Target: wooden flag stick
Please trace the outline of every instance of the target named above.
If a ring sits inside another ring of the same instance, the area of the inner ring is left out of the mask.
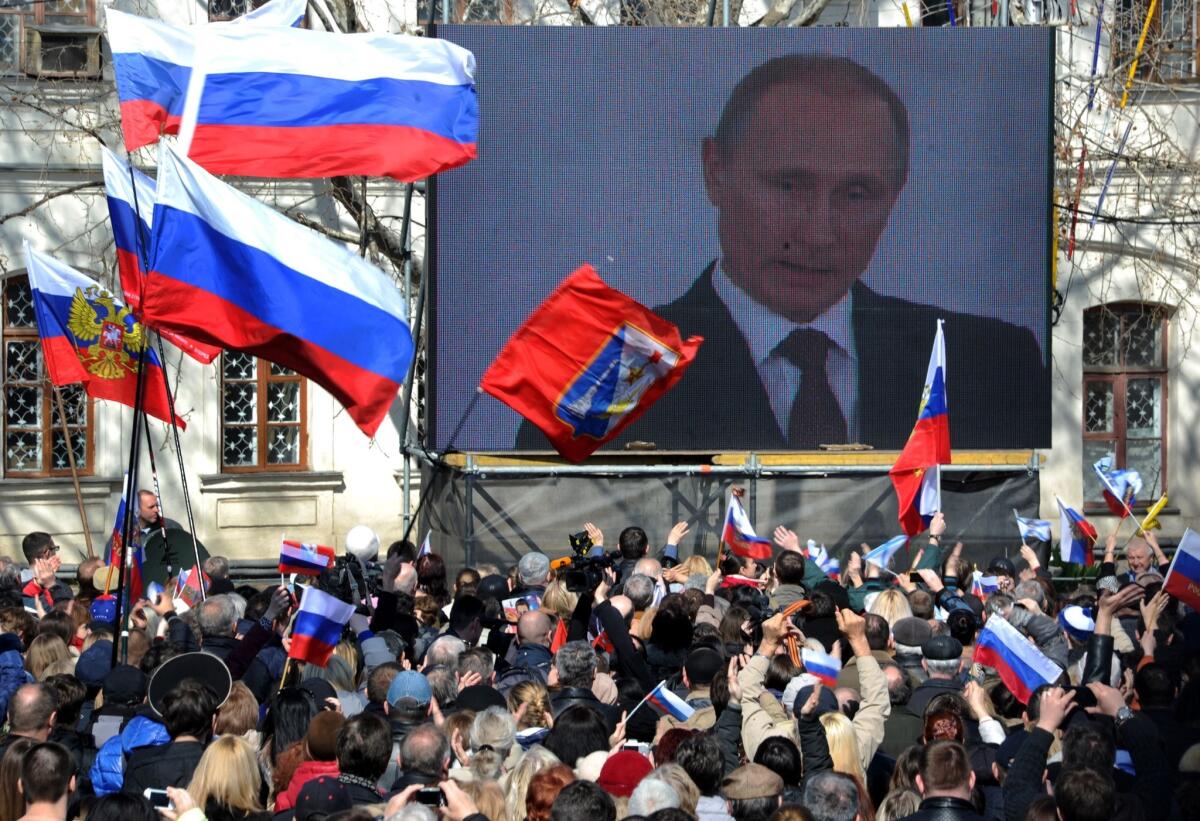
[[[74,450],[67,421],[64,402],[59,388],[51,383],[50,386],[54,395],[66,448],[74,492],[80,516],[88,559],[95,558],[90,529],[82,496]]]

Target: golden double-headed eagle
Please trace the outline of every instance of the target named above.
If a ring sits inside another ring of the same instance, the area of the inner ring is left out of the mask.
[[[132,355],[139,353],[146,345],[146,336],[140,323],[133,321],[131,330],[127,323],[132,317],[132,312],[125,306],[118,307],[112,295],[97,286],[90,286],[85,290],[77,288],[71,303],[67,326],[70,333],[74,336],[81,361],[89,372],[103,379],[121,379],[128,373],[136,373],[136,363]],[[84,347],[85,342],[95,343]]]

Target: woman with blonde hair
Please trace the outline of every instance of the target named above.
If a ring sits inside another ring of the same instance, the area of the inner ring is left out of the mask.
[[[45,633],[36,637],[31,643],[26,653],[26,669],[36,681],[44,680],[46,669],[57,662],[71,659],[69,649],[59,636]]]
[[[479,812],[490,821],[510,821],[506,806],[506,798],[497,782],[490,780],[476,780],[459,784],[465,794],[471,798]]]
[[[880,803],[876,817],[876,821],[896,821],[916,813],[921,802],[920,796],[914,791],[905,789],[891,792],[886,795]]]
[[[909,601],[902,591],[894,589],[890,589],[879,593],[875,598],[868,610],[868,612],[878,615],[885,619],[890,627],[894,626],[900,619],[909,617],[913,615]]]
[[[564,582],[557,579],[546,586],[541,602],[541,608],[563,620],[569,620],[578,604],[579,594],[568,591]]]
[[[187,788],[188,793],[208,819],[254,819],[265,815],[261,800],[262,778],[254,748],[241,737],[229,735],[220,737],[205,750]]]
[[[552,722],[548,690],[541,682],[530,680],[517,683],[507,694],[507,704],[510,711],[516,716],[520,713],[517,723],[518,732],[532,728],[549,728]],[[521,711],[522,704],[526,708]]]
[[[503,775],[500,781],[500,785],[506,796],[505,801],[508,821],[526,821],[526,801],[529,785],[534,776],[541,772],[561,763],[557,757],[544,747],[537,745],[526,751],[517,761],[511,770]]]
[[[824,729],[835,771],[857,778],[860,784],[866,784],[866,779],[859,752],[859,747],[852,722],[840,712],[830,712],[820,716],[820,721]]]

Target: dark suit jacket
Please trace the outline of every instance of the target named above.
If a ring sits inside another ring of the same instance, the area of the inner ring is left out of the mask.
[[[938,318],[945,319],[948,403],[952,446],[957,449],[999,449],[1024,448],[1049,443],[1048,372],[1033,333],[1000,320],[953,312],[878,294],[860,283],[853,285],[853,324],[858,360],[858,440],[879,449],[902,449],[915,422]],[[731,315],[713,288],[711,264],[682,297],[654,311],[678,326],[684,338],[696,334],[705,337],[696,359],[679,383],[615,440],[617,444],[637,440],[653,442],[661,450],[788,450],[747,345]],[[551,447],[541,432],[525,421],[518,434],[517,449],[545,450]]]

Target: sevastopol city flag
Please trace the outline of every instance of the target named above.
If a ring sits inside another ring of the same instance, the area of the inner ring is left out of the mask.
[[[308,178],[348,175],[388,176],[410,182],[465,164],[477,156],[479,115],[474,82],[475,56],[447,40],[386,33],[342,33],[248,25],[203,28],[198,33],[195,63],[187,91],[180,131],[180,147],[189,157],[214,173],[269,177]]]
[[[994,614],[988,620],[977,641],[974,659],[978,663],[996,669],[1002,681],[1022,704],[1027,704],[1032,693],[1040,686],[1057,682],[1063,671],[1032,644],[1019,631],[1000,616]]]
[[[1186,604],[1194,610],[1200,610],[1200,535],[1188,528],[1180,540],[1164,581],[1163,588],[1168,593]]]
[[[125,148],[130,152],[157,141],[161,133],[178,134],[194,57],[194,38],[201,27],[177,27],[158,20],[121,12],[111,8],[106,8],[107,32],[113,63]],[[303,21],[307,0],[272,0],[256,10],[231,22],[273,27],[293,26]],[[218,29],[228,24],[218,23],[211,26]]]
[[[564,280],[511,337],[484,374],[479,386],[537,426],[561,455],[571,462],[580,462],[642,415],[651,405],[676,384],[695,357],[703,338],[682,339],[677,327],[628,296],[606,285],[590,265],[585,264]]]
[[[728,502],[726,516],[721,538],[723,543],[737,556],[761,561],[770,559],[773,551],[770,540],[758,537],[737,495],[731,494]]]
[[[303,543],[292,540],[282,540],[278,571],[282,574],[293,574],[307,576],[319,576],[334,565],[335,551],[332,547],[316,544]]]
[[[149,346],[146,331],[126,306],[88,277],[52,258],[34,250],[25,243],[26,270],[32,290],[39,334],[46,366],[51,382],[57,386],[82,383],[89,396],[134,406],[139,358],[144,349],[147,371],[143,407],[146,413],[168,423],[171,417],[164,374],[157,356]],[[176,416],[178,428],[186,428],[186,423]]]
[[[889,540],[883,544],[871,550],[862,557],[863,561],[871,563],[885,569],[895,554],[907,545],[908,537],[904,535],[899,535]]]
[[[805,648],[801,652],[804,670],[817,678],[826,686],[832,688],[837,686],[837,679],[842,666],[838,659],[826,653]]]
[[[126,303],[136,316],[140,316],[143,281],[142,259],[152,257],[150,246],[152,217],[156,194],[153,180],[127,163],[106,147],[102,146],[102,160],[107,201],[117,254],[118,267]],[[166,339],[203,364],[210,364],[222,350],[218,347],[198,342],[172,332],[156,329]]]
[[[664,713],[670,715],[678,721],[683,722],[688,720],[696,710],[669,689],[664,680],[652,690],[645,700]]]
[[[1142,488],[1142,482],[1138,472],[1130,469],[1121,469],[1114,467],[1115,456],[1111,452],[1095,463],[1094,468],[1101,484],[1104,499],[1110,511],[1123,519],[1131,513],[1131,508]]]
[[[940,465],[950,463],[951,458],[946,387],[946,363],[943,321],[939,318],[916,423],[903,449],[889,473],[898,497],[898,518],[903,532],[910,537],[926,529],[933,515],[941,509],[940,482]]]
[[[1098,537],[1095,527],[1085,519],[1080,512],[1069,506],[1056,496],[1056,500],[1060,513],[1060,559],[1065,563],[1092,565],[1094,560],[1092,549]]]
[[[1018,527],[1022,542],[1025,543],[1030,539],[1047,542],[1051,542],[1052,537],[1050,521],[1021,517],[1014,508],[1013,513]]]
[[[331,392],[366,435],[373,436],[393,403],[406,376],[413,349],[405,304],[391,278],[346,248],[297,223],[212,176],[164,143],[160,144],[158,195],[154,213],[151,269],[144,280],[143,313],[146,323],[226,348],[249,353],[297,371]]]
[[[323,592],[313,585],[305,589],[293,626],[289,657],[321,667],[325,667],[354,611],[354,606]]]

